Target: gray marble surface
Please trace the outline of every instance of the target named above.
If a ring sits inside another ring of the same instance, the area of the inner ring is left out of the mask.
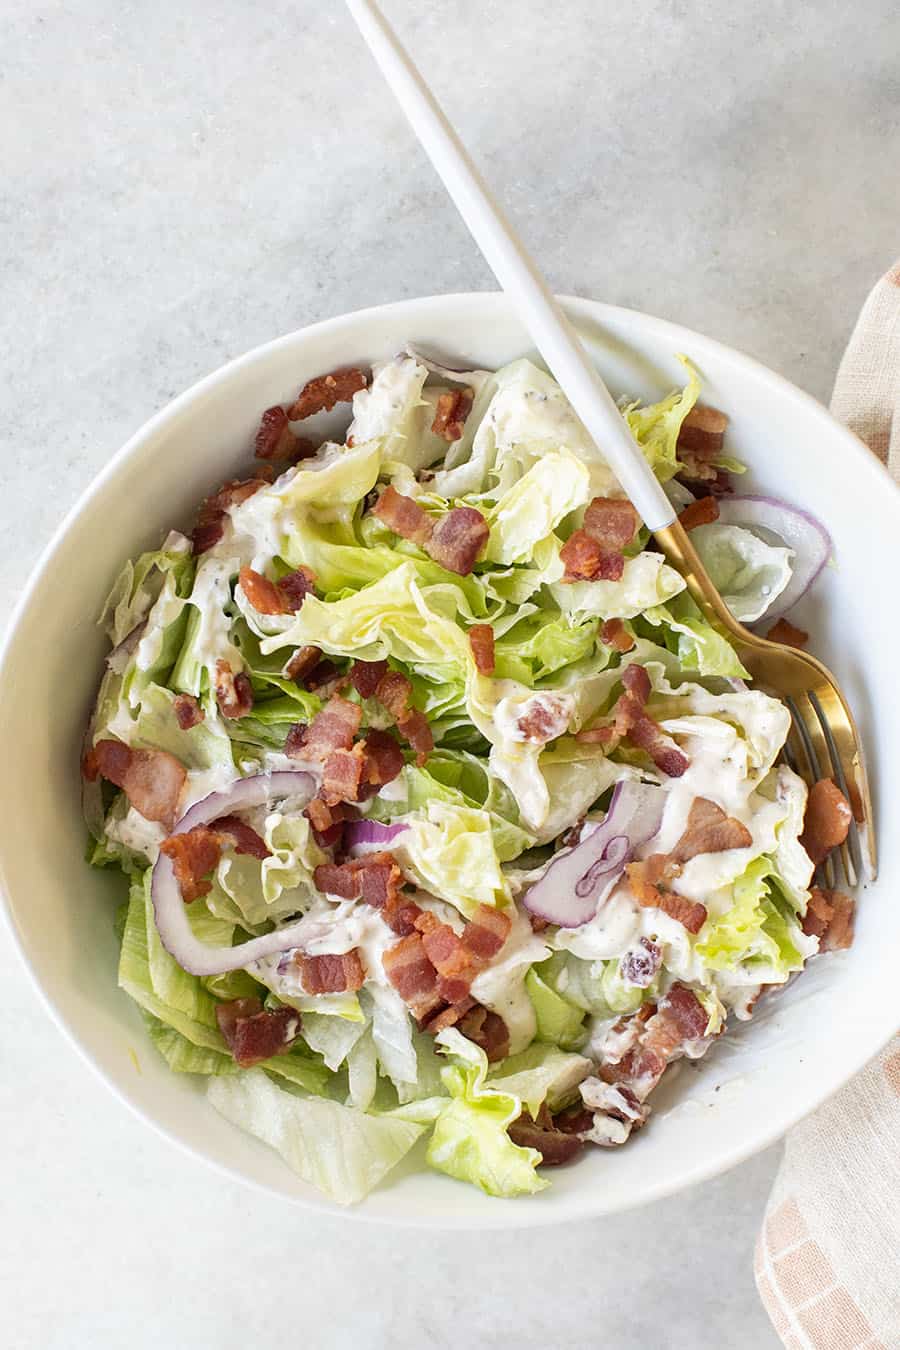
[[[127,435],[195,378],[267,338],[330,314],[416,294],[492,287],[490,278],[337,3],[92,0],[0,0],[0,355],[0,605],[6,613],[56,522]],[[823,399],[865,291],[896,253],[900,17],[892,0],[722,3],[711,0],[570,0],[550,6],[538,0],[389,0],[387,8],[558,289],[629,305],[681,321],[752,353]],[[435,1345],[761,1350],[777,1344],[753,1292],[750,1251],[779,1150],[652,1208],[563,1230],[466,1237],[396,1232],[314,1217],[229,1183],[193,1164],[132,1119],[89,1074],[48,1021],[8,945],[1,943],[0,1096],[4,1214],[0,1254],[6,1344],[27,1350],[235,1347],[299,1339],[319,1350]]]

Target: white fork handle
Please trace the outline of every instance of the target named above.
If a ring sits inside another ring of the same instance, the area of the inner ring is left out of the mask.
[[[536,266],[484,182],[452,126],[373,0],[347,0],[348,7],[389,85],[478,246],[561,388],[651,532],[672,524],[675,513],[610,394]]]

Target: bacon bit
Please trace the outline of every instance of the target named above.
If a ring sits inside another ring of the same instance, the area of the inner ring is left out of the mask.
[[[425,716],[421,711],[414,709],[405,714],[399,719],[398,726],[401,733],[416,753],[416,764],[421,768],[427,761],[428,757],[434,746],[433,734]]]
[[[635,640],[631,633],[627,630],[622,619],[614,618],[603,622],[600,629],[600,641],[623,654],[627,653],[635,647]]]
[[[312,645],[306,645],[296,649],[284,668],[284,677],[300,684],[304,676],[312,670],[318,663],[322,655],[320,649]]]
[[[367,731],[364,742],[366,779],[369,784],[379,787],[394,780],[404,767],[404,757],[402,749],[388,732],[374,728]]]
[[[719,509],[717,499],[712,496],[707,496],[698,499],[691,503],[679,514],[678,519],[685,531],[690,531],[701,525],[715,522],[719,517]]]
[[[190,694],[182,693],[175,696],[173,703],[173,710],[180,728],[186,731],[201,723],[204,719],[205,715],[197,699]]]
[[[554,1117],[554,1126],[563,1133],[578,1135],[584,1135],[590,1131],[594,1122],[593,1112],[589,1108],[573,1105]]]
[[[487,544],[489,528],[482,513],[472,507],[457,507],[452,509],[436,523],[426,545],[426,551],[432,559],[449,571],[459,575],[470,574],[479,555]]]
[[[282,597],[285,612],[296,613],[302,606],[307,595],[314,593],[315,583],[315,577],[311,570],[302,566],[277,579],[276,586]]]
[[[421,934],[413,931],[384,952],[382,959],[383,968],[388,979],[420,1023],[424,1023],[430,1015],[438,1010],[443,1002],[439,992],[437,972],[426,954]]]
[[[311,379],[303,387],[294,403],[288,411],[287,416],[291,421],[302,420],[318,412],[332,410],[337,403],[350,401],[354,393],[366,388],[367,378],[363,371],[357,368],[348,368],[335,371],[325,375]]]
[[[313,878],[315,886],[323,893],[339,896],[344,899],[358,899],[360,895],[360,883],[355,869],[352,864],[325,863],[314,868]]]
[[[657,1015],[667,1016],[676,1027],[685,1039],[697,1039],[705,1036],[709,1017],[693,990],[681,983],[675,983],[659,1003]]]
[[[386,660],[372,662],[356,660],[351,667],[349,674],[350,682],[362,698],[370,698],[375,695],[380,681],[387,673],[388,665]]]
[[[196,523],[192,533],[193,555],[198,556],[216,544],[223,537],[225,517],[233,507],[242,503],[268,483],[265,479],[259,476],[246,480],[228,480],[215,494],[204,500],[198,511]]]
[[[160,851],[171,859],[175,878],[185,905],[211,892],[212,882],[206,879],[216,866],[221,855],[222,836],[214,829],[206,826],[198,826],[189,831],[166,838],[160,846]]]
[[[583,1142],[575,1133],[562,1131],[555,1124],[544,1104],[536,1122],[527,1110],[509,1125],[507,1132],[512,1142],[518,1146],[537,1150],[541,1155],[541,1166],[553,1166],[564,1164],[572,1160],[583,1149]]]
[[[92,783],[96,781],[100,775],[100,771],[98,759],[95,749],[92,747],[85,752],[82,758],[81,765],[81,769],[82,777],[88,782]]]
[[[335,694],[314,718],[307,728],[303,745],[304,757],[324,760],[335,750],[350,750],[362,720],[362,710],[360,706]]]
[[[435,416],[430,430],[451,444],[462,436],[465,422],[471,410],[474,399],[473,390],[467,389],[445,392],[438,396]]]
[[[819,938],[819,951],[830,951],[849,948],[852,944],[854,933],[855,902],[842,892],[812,887],[806,913],[802,923],[803,933]]]
[[[686,930],[694,934],[698,933],[705,922],[707,915],[706,907],[660,887],[649,879],[645,862],[634,862],[626,865],[628,880],[636,900],[641,907],[657,908],[684,926]]]
[[[637,747],[645,750],[657,768],[668,777],[680,777],[687,771],[689,760],[671,739],[662,732],[657,723],[646,714],[642,714],[635,722],[628,734],[628,739]]]
[[[433,520],[415,499],[398,492],[389,484],[380,495],[371,512],[386,525],[392,532],[421,546],[425,544],[431,536],[434,525]]]
[[[844,795],[831,779],[824,778],[817,781],[809,791],[804,822],[804,828],[800,841],[813,863],[817,865],[822,863],[834,847],[843,843],[847,836],[852,818],[852,811]]]
[[[326,805],[331,806],[341,802],[355,802],[360,800],[360,787],[363,779],[364,759],[364,749],[361,743],[350,749],[336,749],[330,752],[324,762],[323,775],[323,782],[320,794]]]
[[[375,696],[390,715],[397,721],[407,712],[412,692],[412,685],[408,678],[399,671],[388,670],[379,680],[376,687]]]
[[[766,634],[767,640],[799,649],[804,649],[809,640],[809,634],[803,630],[793,625],[786,619],[781,617]]]
[[[469,630],[469,641],[476,667],[479,672],[484,675],[492,675],[495,669],[495,653],[494,634],[492,626],[488,624],[475,624]]]
[[[472,1008],[476,1006],[476,1001],[469,995],[459,1002],[445,1007],[426,1022],[421,1029],[428,1033],[436,1036],[439,1031],[457,1024],[464,1015]]]
[[[322,696],[329,696],[345,685],[346,679],[332,660],[324,659],[317,663],[305,678],[304,686],[309,692],[320,691]]]
[[[320,797],[315,797],[309,803],[304,812],[311,824],[316,841],[322,847],[335,847],[342,838],[344,821],[355,818],[356,814],[352,807],[340,802],[328,807]]]
[[[560,558],[564,565],[563,582],[606,580],[615,581],[621,579],[624,571],[624,557],[620,552],[605,550],[598,541],[583,529],[574,531],[560,551]]]
[[[337,955],[324,955],[310,956],[301,952],[295,953],[291,962],[297,969],[305,992],[312,995],[331,993],[354,992],[363,986],[366,974],[359,949],[354,948],[349,952]]]
[[[241,567],[239,574],[239,582],[246,598],[258,613],[269,615],[280,615],[287,612],[286,597],[273,582],[246,565]]]
[[[621,739],[627,739],[636,747],[645,750],[660,771],[671,777],[681,777],[688,767],[688,760],[672,739],[664,734],[658,724],[644,712],[643,706],[650,696],[650,682],[645,669],[633,663],[623,670],[622,681],[626,692],[619,697],[611,712],[611,722],[576,733],[576,740],[586,743],[598,742],[614,749]]]
[[[285,1007],[264,1011],[258,998],[247,998],[216,1004],[216,1016],[219,1028],[237,1064],[245,1069],[288,1050],[300,1033],[301,1017],[295,1010]]]
[[[643,707],[649,699],[651,692],[651,682],[646,668],[632,662],[624,668],[621,678],[623,686],[639,703]]]
[[[307,724],[299,722],[291,725],[288,731],[283,749],[286,756],[293,759],[306,759],[306,745],[309,728]]]
[[[235,815],[226,815],[215,820],[210,828],[232,843],[236,853],[251,856],[261,860],[271,856],[271,852],[260,835],[245,822]]]
[[[498,1014],[480,1005],[476,1005],[459,1021],[459,1028],[463,1035],[484,1050],[489,1063],[498,1062],[508,1056],[510,1043],[509,1032],[505,1022]]]
[[[187,776],[187,769],[177,758],[165,751],[152,749],[135,750],[120,742],[105,738],[96,744],[93,751],[98,773],[124,791],[134,809],[146,819],[159,822],[170,829],[174,823],[177,804]]]
[[[467,950],[481,962],[486,963],[498,954],[508,938],[511,927],[511,920],[508,914],[480,903],[463,930],[462,941]]]
[[[640,526],[640,517],[629,500],[595,497],[586,509],[583,524],[583,531],[598,543],[606,554],[618,554],[632,542]]]
[[[425,952],[440,977],[439,986],[442,997],[449,1003],[459,1002],[469,994],[471,984],[482,964],[465,947],[461,939],[449,925],[441,922],[429,911],[423,911],[417,916],[414,927],[421,933]]]
[[[571,714],[570,707],[558,696],[548,692],[535,695],[527,701],[527,710],[517,717],[516,726],[519,733],[528,741],[539,744],[546,744],[564,734],[568,727]]]
[[[600,1072],[604,1080],[621,1086],[624,1080],[634,1095],[636,1103],[643,1102],[659,1081],[670,1061],[682,1053],[686,1042],[705,1038],[708,1016],[693,991],[677,982],[660,1001],[658,1006],[647,1019],[641,1031],[638,1044],[626,1053],[618,1064],[605,1066]],[[642,1009],[637,1016],[646,1015],[646,1010]]]
[[[289,459],[294,456],[297,439],[289,427],[287,414],[282,406],[276,405],[267,409],[263,412],[255,438],[255,456],[262,460]]]
[[[719,457],[722,451],[724,436],[729,420],[726,414],[708,405],[696,404],[682,422],[677,441],[677,451],[679,459],[685,462],[685,456],[682,452],[687,451],[701,463],[706,463]]]
[[[670,863],[681,864],[701,854],[707,854],[748,847],[752,844],[752,835],[743,823],[728,815],[715,803],[699,796],[692,803],[684,831],[668,856]]]
[[[411,934],[420,911],[417,905],[401,895],[402,874],[392,854],[385,852],[378,852],[348,863],[319,865],[314,872],[314,883],[319,890],[348,899],[357,899],[381,911],[387,925],[402,935]]]
[[[216,661],[215,684],[216,699],[221,713],[224,718],[232,720],[249,715],[253,707],[254,700],[251,682],[248,676],[242,672],[235,676],[228,662],[221,659]]]

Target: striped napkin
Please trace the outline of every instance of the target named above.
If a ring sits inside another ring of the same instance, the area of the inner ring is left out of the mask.
[[[758,1291],[775,1329],[788,1350],[900,1350],[900,1034],[852,1082],[788,1134],[784,1158],[771,1195],[754,1257]],[[832,413],[869,445],[900,483],[900,261],[875,286],[863,308],[839,370],[831,404]]]

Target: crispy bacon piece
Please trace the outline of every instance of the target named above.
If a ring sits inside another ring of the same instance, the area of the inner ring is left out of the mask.
[[[847,836],[852,818],[852,811],[844,795],[831,779],[824,778],[817,781],[809,791],[804,822],[804,828],[800,841],[812,861],[817,865],[823,862],[832,849],[843,843]]]
[[[303,812],[309,820],[317,843],[323,848],[336,847],[342,839],[344,822],[355,817],[356,813],[350,805],[340,802],[329,806],[319,797],[313,797]]]
[[[367,378],[363,371],[357,368],[345,368],[309,380],[303,387],[294,403],[288,411],[287,416],[291,421],[302,420],[321,411],[330,411],[337,403],[350,401],[354,393],[366,388]]]
[[[717,409],[707,405],[696,404],[685,417],[679,432],[677,445],[678,457],[683,463],[685,459],[685,451],[697,456],[705,463],[717,458],[721,455],[725,430],[728,424],[728,416]]]
[[[399,730],[416,754],[416,762],[419,767],[423,766],[434,747],[433,735],[424,713],[415,709],[411,709],[400,718],[398,722]]]
[[[124,791],[134,809],[148,820],[156,821],[170,829],[174,823],[179,798],[187,776],[187,769],[177,758],[165,751],[153,749],[133,749],[123,743],[110,739],[98,741],[93,750],[93,759],[100,775]]]
[[[247,480],[229,480],[214,494],[205,500],[200,506],[192,535],[193,553],[198,556],[216,544],[223,537],[225,517],[233,507],[243,502],[267,484],[266,478],[258,476]]]
[[[564,565],[564,574],[562,580],[566,582],[604,580],[618,581],[624,573],[624,556],[618,551],[608,551],[584,529],[574,531],[560,550],[560,558]]]
[[[248,601],[258,613],[269,615],[280,615],[287,612],[286,597],[276,584],[247,565],[240,567],[239,582]]]
[[[304,688],[311,692],[318,692],[320,697],[329,698],[346,684],[346,677],[331,659],[323,659],[318,662],[304,679],[302,683]]]
[[[350,682],[362,698],[370,698],[375,695],[380,681],[388,672],[388,665],[386,659],[373,662],[356,660],[351,667],[349,675]]]
[[[325,803],[330,806],[342,802],[355,802],[360,800],[364,771],[364,747],[361,742],[350,749],[339,748],[331,751],[325,760],[323,770],[323,781],[320,794]]]
[[[682,864],[698,855],[748,847],[752,844],[752,835],[743,823],[728,815],[715,803],[699,796],[692,803],[683,833],[668,856],[671,863]]]
[[[293,759],[306,759],[306,745],[309,728],[307,724],[298,722],[291,725],[287,734],[283,749],[286,756]]]
[[[283,600],[286,613],[296,613],[301,607],[307,595],[314,593],[315,585],[315,577],[310,569],[301,566],[278,579],[276,586]]]
[[[364,743],[365,755],[365,777],[367,784],[378,787],[394,780],[404,767],[404,758],[403,751],[388,731],[373,728],[367,731]]]
[[[431,912],[426,910],[421,912],[416,918],[415,927],[422,935],[425,952],[440,977],[439,987],[443,998],[450,1003],[459,1002],[468,995],[471,983],[482,964],[465,947],[461,937],[447,924],[442,922]]]
[[[619,553],[632,542],[640,526],[640,517],[628,499],[595,497],[586,509],[583,524],[583,531],[598,543],[606,553]]]
[[[284,677],[300,684],[305,676],[314,669],[319,662],[322,654],[319,648],[313,645],[306,645],[296,649],[284,668]]]
[[[679,522],[686,531],[690,531],[701,525],[715,522],[719,517],[719,509],[717,500],[713,495],[699,498],[684,508],[678,516]]]
[[[412,685],[408,678],[401,672],[389,670],[378,679],[374,695],[390,715],[397,721],[408,711],[412,692]]]
[[[349,952],[337,955],[324,955],[310,956],[301,952],[295,953],[292,962],[298,970],[305,993],[313,995],[329,993],[354,992],[363,986],[366,972],[359,949],[354,948]]]
[[[287,414],[282,406],[276,405],[264,411],[255,438],[254,450],[256,458],[267,461],[282,460],[297,462],[316,454],[317,447],[306,438],[298,437],[291,431]]]
[[[612,720],[602,725],[577,732],[575,739],[586,743],[597,742],[614,748],[620,739],[627,739],[636,747],[645,750],[660,771],[671,777],[679,777],[687,770],[688,759],[674,742],[644,710],[644,705],[649,697],[651,690],[649,678],[644,668],[632,663],[623,669],[622,680],[625,691],[619,698],[611,713]]]
[[[322,864],[314,870],[314,883],[319,890],[348,899],[357,899],[381,911],[386,923],[398,934],[407,935],[413,931],[419,908],[401,893],[402,874],[392,854],[382,851],[357,860],[341,864]]]
[[[803,649],[809,641],[809,634],[803,630],[793,625],[784,617],[778,619],[766,635],[768,640],[799,649]]]
[[[303,746],[303,757],[324,760],[335,750],[351,750],[362,719],[362,710],[360,706],[335,694],[313,719],[307,728]]]
[[[624,669],[621,677],[623,686],[643,707],[651,695],[651,682],[646,668],[634,663],[629,663]]]
[[[388,979],[421,1024],[442,1006],[443,1000],[438,990],[438,975],[425,950],[422,935],[413,931],[384,952],[382,959],[383,968]]]
[[[220,659],[216,661],[215,684],[216,699],[222,716],[227,719],[235,719],[249,715],[253,707],[254,698],[251,681],[245,672],[234,675],[228,662]]]
[[[476,1001],[469,996],[457,1003],[448,1005],[439,1011],[425,1023],[422,1029],[432,1035],[436,1035],[439,1031],[451,1026],[455,1026],[470,1009],[476,1006]]]
[[[564,1164],[572,1160],[583,1149],[583,1142],[576,1133],[563,1131],[558,1128],[545,1105],[540,1108],[537,1121],[526,1110],[510,1125],[507,1132],[511,1140],[520,1147],[533,1148],[542,1154],[542,1166],[554,1166]]]
[[[263,860],[271,855],[266,843],[252,827],[235,815],[226,815],[215,820],[210,827],[231,843],[238,854],[244,854]]]
[[[707,916],[707,911],[705,906],[662,888],[649,879],[645,862],[634,862],[626,865],[626,871],[631,889],[639,905],[659,909],[684,926],[689,933],[696,934],[702,928]]]
[[[212,881],[207,879],[217,864],[221,855],[222,837],[213,827],[198,826],[189,831],[170,836],[163,841],[159,848],[172,860],[174,874],[184,902],[188,904],[210,892],[212,888]]]
[[[434,526],[432,518],[414,499],[398,492],[389,484],[384,490],[372,509],[373,514],[381,520],[392,532],[421,546],[429,540]]]
[[[855,902],[842,892],[813,887],[802,925],[804,933],[819,938],[820,951],[830,951],[849,948],[852,944],[854,932]]]
[[[184,730],[189,730],[203,721],[205,714],[198,701],[193,695],[182,693],[175,696],[173,703],[173,709],[180,728]]]
[[[220,1031],[228,1046],[236,1063],[245,1069],[288,1050],[299,1034],[301,1023],[300,1014],[293,1009],[285,1007],[264,1011],[258,998],[246,998],[216,1004],[216,1016]]]
[[[659,1081],[671,1060],[683,1052],[685,1043],[705,1038],[708,1015],[691,989],[677,982],[661,1000],[640,1030],[637,1045],[628,1051],[617,1064],[605,1066],[600,1073],[607,1082],[628,1085],[638,1103],[643,1102]]]
[[[480,903],[471,918],[466,924],[461,939],[465,948],[483,964],[488,962],[497,955],[507,940],[511,927],[511,920],[508,914]]]
[[[636,746],[646,751],[657,768],[669,777],[680,777],[685,773],[689,762],[687,758],[671,738],[664,734],[657,723],[646,714],[641,714],[635,721],[628,733],[628,739]]]
[[[472,406],[474,399],[473,390],[467,389],[444,392],[438,397],[434,419],[432,423],[432,432],[450,443],[460,439],[464,430],[464,425]]]
[[[490,1063],[497,1062],[505,1058],[509,1052],[510,1041],[508,1028],[501,1016],[477,1003],[459,1022],[459,1028],[463,1035],[483,1049]]]
[[[558,696],[550,692],[541,692],[528,699],[524,711],[516,718],[516,727],[524,739],[533,743],[545,744],[563,735],[568,727],[571,714],[571,705]]]
[[[455,507],[436,522],[425,547],[430,557],[447,570],[459,575],[468,575],[488,541],[489,528],[482,513],[471,507]]]
[[[342,864],[326,863],[318,866],[314,869],[313,878],[315,886],[323,893],[339,896],[344,899],[358,899],[360,895],[360,883],[354,866],[349,863]]]
[[[614,618],[603,622],[600,629],[600,640],[606,645],[623,654],[633,649],[635,645],[635,639],[626,628],[622,619]]]
[[[469,630],[469,641],[476,667],[480,674],[491,675],[495,669],[495,657],[494,634],[492,626],[488,624],[475,624]]]

